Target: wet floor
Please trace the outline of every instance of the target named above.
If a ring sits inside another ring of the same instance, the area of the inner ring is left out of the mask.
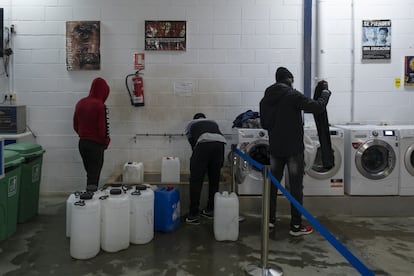
[[[65,197],[40,197],[41,207],[38,216],[26,223],[18,225],[17,232],[5,241],[0,242],[0,275],[167,275],[207,275],[245,275],[248,268],[252,266],[262,267],[262,257],[261,218],[257,215],[243,215],[246,221],[239,223],[239,240],[221,242],[215,241],[212,220],[203,219],[198,226],[182,224],[174,232],[166,233],[156,232],[152,241],[144,245],[130,245],[128,249],[114,253],[107,253],[101,250],[97,257],[87,260],[75,260],[69,255],[70,240],[65,236],[66,210]],[[367,267],[377,275],[413,275],[414,267],[414,217],[383,217],[321,216],[317,220],[340,241]],[[281,267],[285,275],[361,275],[318,231],[305,237],[294,238],[289,236],[288,231],[289,220],[286,215],[281,215],[274,230],[270,231],[269,238],[268,267],[277,266]]]

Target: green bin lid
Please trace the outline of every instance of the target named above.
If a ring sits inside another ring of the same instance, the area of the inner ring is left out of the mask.
[[[9,144],[4,147],[5,150],[12,150],[17,152],[23,157],[30,157],[42,155],[45,151],[46,150],[43,150],[42,146],[38,144],[28,143],[15,143],[13,144]]]
[[[17,152],[8,150],[4,150],[3,152],[4,156],[4,167],[7,168],[13,166],[15,166],[21,164],[24,160],[24,158],[20,156],[21,155]]]

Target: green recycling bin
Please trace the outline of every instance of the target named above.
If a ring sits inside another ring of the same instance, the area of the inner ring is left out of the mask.
[[[18,223],[23,223],[38,215],[39,194],[43,157],[45,150],[39,144],[25,143],[16,143],[4,146],[5,150],[11,150],[20,154],[24,159],[21,166],[21,181],[19,199]]]
[[[24,158],[20,156],[17,152],[6,150],[3,151],[4,159],[4,177],[0,181],[0,241],[1,241],[9,237],[16,232],[17,226],[18,211],[19,197],[19,191],[21,179],[21,163],[23,162]]]

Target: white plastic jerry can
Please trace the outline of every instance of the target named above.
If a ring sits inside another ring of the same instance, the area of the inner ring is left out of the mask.
[[[101,248],[107,252],[116,252],[125,249],[129,247],[130,216],[129,212],[130,210],[129,196],[122,190],[118,188],[112,188],[107,196],[101,196],[100,199],[102,211],[101,218]]]
[[[93,197],[93,193],[84,193],[79,196],[79,201],[74,202],[71,208],[71,221],[70,226],[71,228],[70,233],[71,237],[70,242],[70,254],[73,258],[82,260],[95,257],[99,253],[100,247],[100,226],[101,210],[100,201]]]
[[[130,200],[130,243],[135,244],[145,244],[149,242],[153,239],[154,235],[154,192],[149,185],[143,184],[145,185],[138,185],[129,190],[128,193]]]
[[[170,184],[175,183],[179,183],[180,181],[180,161],[178,157],[163,157],[162,161],[161,174],[161,182],[164,183],[168,183]]]
[[[139,184],[143,183],[144,177],[144,167],[142,162],[137,162],[133,161],[135,162],[129,162],[125,163],[123,167],[122,182],[128,184]]]
[[[66,201],[66,237],[70,237],[71,235],[71,221],[72,207],[73,203],[74,203],[79,200],[79,197],[82,192],[77,191],[70,194]]]
[[[216,241],[235,241],[238,239],[239,231],[239,203],[237,195],[233,192],[229,194],[227,191],[223,191],[222,193],[218,192],[215,194],[214,201],[214,233]]]

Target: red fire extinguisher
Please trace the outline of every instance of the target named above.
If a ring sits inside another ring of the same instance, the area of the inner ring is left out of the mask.
[[[126,87],[130,97],[131,103],[132,105],[137,106],[143,106],[145,105],[144,100],[144,86],[142,74],[138,71],[133,74],[130,74],[126,76]],[[131,88],[132,86],[133,90],[131,92]]]

